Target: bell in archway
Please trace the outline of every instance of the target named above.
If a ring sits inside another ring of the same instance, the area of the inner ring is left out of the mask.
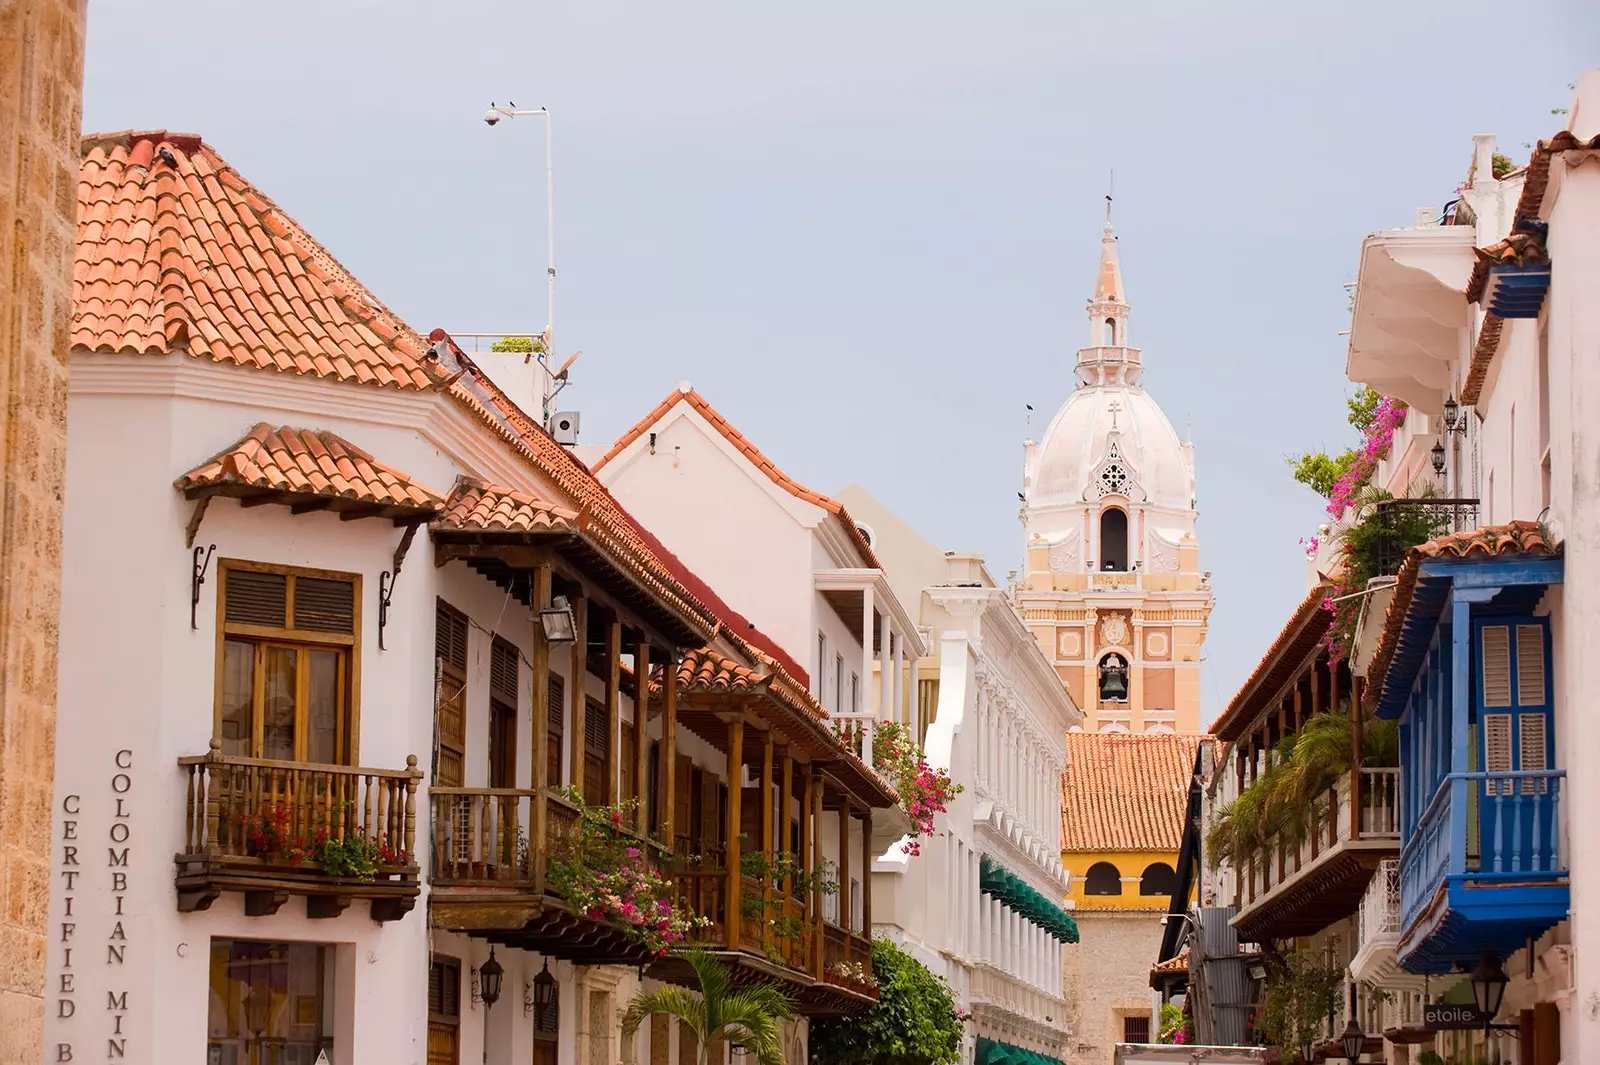
[[[1128,694],[1126,665],[1120,656],[1112,655],[1105,660],[1101,667],[1099,693],[1101,701],[1126,701]]]

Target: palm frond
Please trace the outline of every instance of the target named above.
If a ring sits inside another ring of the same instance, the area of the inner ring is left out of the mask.
[[[755,1055],[758,1065],[784,1065],[781,1021],[793,1018],[793,1008],[787,997],[768,985],[757,985],[737,992],[722,1001],[718,1013],[719,1024],[712,1030],[712,1037],[720,1033],[730,1045]]]
[[[1393,768],[1399,766],[1399,742],[1398,721],[1374,718],[1366,721],[1363,727],[1362,748],[1362,763],[1369,768]]]
[[[729,971],[712,953],[703,949],[691,949],[681,955],[694,971],[701,990],[702,997],[707,1004],[707,1018],[708,1030],[716,1026],[710,1014],[713,1007],[732,992],[732,983]]]
[[[657,1013],[678,1019],[694,1031],[698,1039],[703,1040],[705,1032],[705,1011],[703,1001],[685,988],[670,985],[646,992],[641,992],[633,997],[623,1017],[622,1028],[624,1037],[631,1038],[647,1018]]]

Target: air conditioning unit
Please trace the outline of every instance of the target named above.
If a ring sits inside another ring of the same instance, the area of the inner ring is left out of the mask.
[[[577,446],[581,418],[580,413],[575,411],[558,411],[551,418],[551,434],[556,442],[564,446]]]

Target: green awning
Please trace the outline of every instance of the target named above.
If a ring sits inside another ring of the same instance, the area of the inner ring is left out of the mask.
[[[980,1037],[976,1043],[975,1065],[1065,1065],[1061,1061],[1043,1054],[1009,1044]]]
[[[1076,943],[1080,940],[1078,929],[1072,917],[1049,899],[988,855],[983,855],[980,861],[980,891],[991,896],[1027,920],[1039,926],[1061,942]],[[1018,1065],[1035,1065],[1030,1062]]]

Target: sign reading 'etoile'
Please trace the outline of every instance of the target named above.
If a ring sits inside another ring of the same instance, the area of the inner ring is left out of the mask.
[[[1472,1005],[1436,1003],[1423,1005],[1424,1028],[1429,1031],[1470,1030],[1482,1029],[1493,1018],[1480,1012]]]

